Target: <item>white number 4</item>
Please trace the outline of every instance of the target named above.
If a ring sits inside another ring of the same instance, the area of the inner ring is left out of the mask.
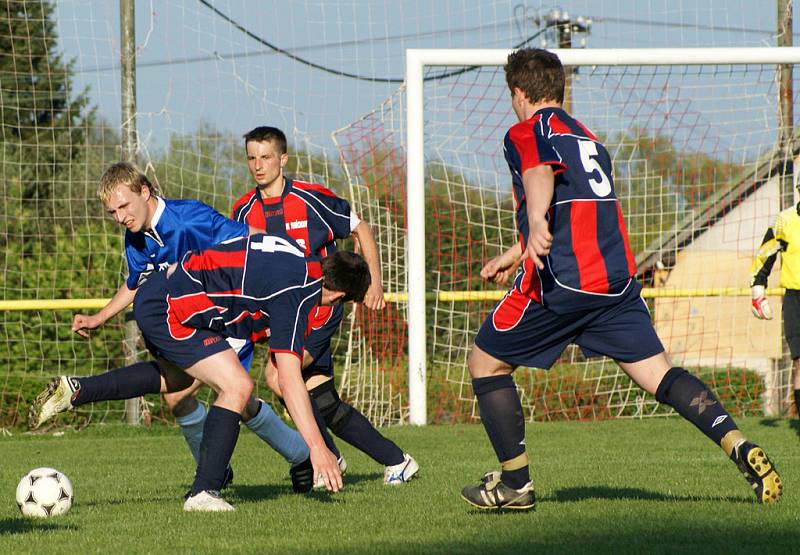
[[[610,194],[611,190],[611,184],[610,180],[603,170],[598,162],[595,158],[598,154],[595,142],[587,140],[578,140],[579,149],[582,163],[587,174],[590,174],[588,178],[589,183],[594,193],[600,197],[604,197]],[[599,174],[600,180],[595,179],[594,174],[595,170]]]
[[[284,238],[266,235],[261,237],[261,242],[250,241],[250,246],[252,249],[264,252],[285,252],[300,257],[304,257],[305,253]]]

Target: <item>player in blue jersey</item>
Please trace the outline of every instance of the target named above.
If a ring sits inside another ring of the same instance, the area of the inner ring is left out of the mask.
[[[519,366],[549,369],[570,342],[579,345],[587,356],[602,355],[611,356],[636,383],[660,402],[671,406],[723,449],[752,486],[760,503],[778,502],[783,490],[779,475],[761,448],[746,440],[707,385],[684,369],[671,364],[655,332],[643,299],[619,204],[614,192],[610,155],[593,133],[562,109],[565,75],[558,56],[540,49],[523,49],[510,54],[505,68],[513,109],[519,121],[505,136],[504,151],[512,176],[520,243],[485,265],[482,277],[503,279],[505,270],[521,257],[523,263],[510,290],[482,325],[467,361],[481,418],[502,470],[487,473],[478,485],[463,488],[462,497],[473,506],[483,509],[533,509],[535,497],[525,450],[524,415],[511,373]]]
[[[138,288],[152,274],[177,261],[188,251],[208,247],[226,240],[248,234],[252,228],[224,217],[212,208],[198,201],[164,199],[158,196],[149,180],[133,164],[122,162],[110,166],[101,178],[98,193],[105,207],[117,223],[126,227],[125,250],[129,275],[108,304],[95,315],[75,315],[72,329],[82,336],[88,337],[88,330],[97,328],[131,304]],[[107,400],[119,398],[113,382],[102,377],[72,378],[61,377],[53,380],[33,404],[28,424],[34,429],[59,411],[103,399]],[[308,450],[298,433],[290,428],[275,414],[270,405],[257,399],[250,399],[243,417],[248,427],[285,457],[295,467],[308,460]],[[173,412],[195,460],[199,461],[199,451],[206,414],[205,407],[190,393],[199,386],[199,382],[192,389],[163,396]],[[240,341],[239,354],[243,366],[249,370],[253,347],[251,341]],[[130,373],[147,372],[154,362],[141,362],[117,371]]]
[[[294,180],[284,176],[283,169],[288,161],[286,136],[279,128],[263,126],[250,131],[244,136],[249,170],[257,186],[241,197],[233,206],[233,219],[270,233],[290,235],[310,255],[328,256],[336,251],[336,240],[355,237],[370,269],[371,283],[364,299],[364,305],[371,310],[382,310],[385,306],[382,284],[379,252],[369,225],[355,214],[347,201],[321,185]],[[318,414],[331,431],[384,466],[384,483],[390,485],[403,484],[415,476],[419,468],[417,462],[374,428],[364,415],[339,397],[333,381],[333,362],[331,354],[331,339],[339,327],[343,314],[342,306],[317,307],[311,317],[303,364],[303,375]],[[311,470],[307,463],[304,473],[300,467],[292,470],[293,485],[300,490],[309,485]],[[267,380],[271,388],[280,395],[275,367],[268,363]],[[339,454],[330,436],[324,434],[333,452]],[[341,468],[345,468],[344,459],[340,458]]]

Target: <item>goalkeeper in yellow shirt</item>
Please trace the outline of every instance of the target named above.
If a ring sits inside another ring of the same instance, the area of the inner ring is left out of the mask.
[[[783,302],[784,333],[793,359],[792,382],[795,405],[800,417],[800,203],[779,213],[773,226],[768,229],[759,248],[751,269],[752,311],[756,318],[770,320],[774,316],[766,296],[767,280],[779,252],[782,258],[781,262],[780,285],[786,290]]]

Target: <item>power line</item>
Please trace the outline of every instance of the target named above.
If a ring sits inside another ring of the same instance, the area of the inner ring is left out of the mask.
[[[352,40],[323,43],[296,47],[286,50],[295,53],[307,51],[323,50],[333,48],[346,48],[378,42],[390,42],[412,38],[435,37],[443,32],[434,30],[425,32],[400,34],[381,37],[356,39]],[[220,53],[216,51],[206,55],[136,63],[138,68],[188,64],[264,56],[278,54],[272,50],[261,50],[256,52]],[[447,29],[448,33],[453,34],[470,33],[489,28],[494,28],[498,26],[497,22],[487,24],[451,29]],[[76,73],[89,73],[119,70],[119,63],[74,70]]]
[[[385,77],[374,77],[361,75],[331,68],[322,65],[300,57],[289,51],[273,44],[267,40],[257,35],[218,9],[206,0],[197,0],[202,4],[249,37],[277,53],[284,55],[299,63],[337,76],[350,78],[363,81],[385,83],[403,83],[405,78]],[[480,66],[470,66],[462,69],[428,76],[423,79],[425,81],[438,80],[477,70]],[[546,26],[513,47],[515,49],[524,46],[547,30]]]

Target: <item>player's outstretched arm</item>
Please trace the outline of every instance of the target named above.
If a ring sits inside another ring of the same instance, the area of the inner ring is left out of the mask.
[[[129,289],[126,283],[123,283],[107,305],[94,315],[90,315],[78,314],[74,316],[72,324],[72,330],[82,337],[89,338],[88,330],[94,329],[102,325],[108,320],[123,310],[132,303],[135,296],[135,290]]]
[[[492,279],[495,283],[502,284],[506,283],[511,276],[516,270],[520,262],[522,253],[522,246],[518,241],[500,255],[489,260],[483,267],[480,272],[482,278],[488,280]]]
[[[309,447],[311,460],[316,480],[317,476],[322,476],[328,491],[338,492],[342,487],[341,473],[336,458],[325,444],[312,411],[310,397],[301,376],[301,360],[292,353],[274,353],[280,387],[287,408],[301,435]]]
[[[544,269],[543,258],[549,254],[552,241],[552,236],[549,231],[549,226],[546,217],[554,191],[554,173],[552,167],[548,165],[539,165],[525,171],[523,175],[523,186],[525,193],[529,228],[527,248],[522,258],[530,258],[539,269]]]
[[[370,270],[371,282],[364,299],[363,303],[369,308],[373,310],[382,310],[386,305],[382,284],[382,280],[379,251],[369,224],[362,220],[355,228],[352,233],[360,245],[361,252]]]

